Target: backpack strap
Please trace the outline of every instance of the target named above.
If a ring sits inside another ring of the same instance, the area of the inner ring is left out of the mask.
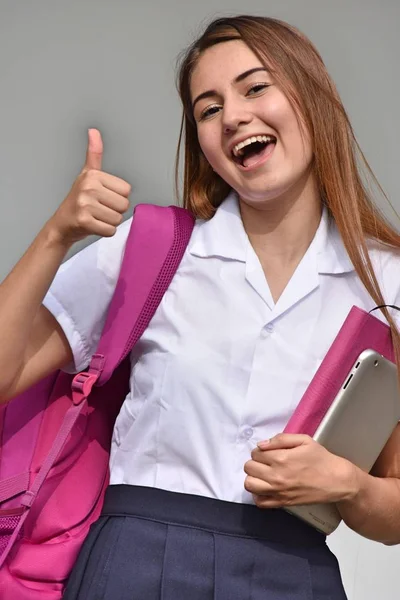
[[[72,380],[72,406],[68,409],[50,450],[31,486],[21,497],[21,507],[3,516],[2,528],[9,531],[4,546],[0,550],[0,569],[19,535],[31,507],[41,487],[64,445],[79,416],[87,404],[87,399],[94,384],[102,385],[108,381],[113,372],[129,353],[145,330],[154,314],[180,263],[193,229],[194,219],[188,211],[177,207],[162,207],[151,205],[137,205],[127,242],[118,281],[107,315],[106,321],[96,354],[92,358],[88,371],[79,373]],[[10,492],[21,489],[22,481],[20,477],[17,481],[6,481],[0,488],[0,496],[7,497]],[[26,484],[26,474],[22,474],[24,484]]]
[[[107,382],[116,368],[130,352],[144,332],[153,316],[181,261],[192,232],[194,220],[188,211],[174,206],[166,207],[142,204],[136,207],[129,237],[126,246],[117,287],[108,311],[108,315],[100,342],[92,361],[94,369],[98,369],[100,363],[102,371],[96,385],[102,385]]]

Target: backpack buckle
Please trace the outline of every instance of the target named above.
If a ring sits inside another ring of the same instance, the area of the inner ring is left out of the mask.
[[[77,405],[81,403],[82,401],[88,397],[93,387],[99,376],[98,372],[95,374],[87,372],[83,372],[76,374],[72,382],[72,398],[73,404]]]

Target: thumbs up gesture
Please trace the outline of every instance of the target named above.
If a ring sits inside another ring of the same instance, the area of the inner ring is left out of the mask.
[[[114,235],[117,227],[122,221],[123,215],[129,207],[129,202],[128,198],[131,192],[131,185],[125,181],[102,171],[103,144],[100,132],[95,129],[90,129],[88,133],[88,144],[85,165],[75,181],[69,193],[51,219],[53,229],[63,244],[69,245],[90,235],[97,235],[105,237],[110,237]]]

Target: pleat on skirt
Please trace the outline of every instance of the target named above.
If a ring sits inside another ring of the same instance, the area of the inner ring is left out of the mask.
[[[325,536],[283,510],[263,510],[251,505],[245,505],[144,487],[117,485],[108,487],[102,516],[92,527],[69,580],[64,596],[64,600],[346,600],[337,561],[326,544]]]

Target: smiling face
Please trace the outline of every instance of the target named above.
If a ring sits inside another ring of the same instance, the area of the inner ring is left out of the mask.
[[[311,167],[313,156],[310,142],[305,128],[301,128],[295,112],[286,96],[275,83],[271,75],[255,55],[243,41],[237,40],[218,44],[206,50],[200,57],[192,73],[190,89],[199,142],[204,155],[212,167],[239,195],[244,202],[255,207],[265,206],[287,197],[294,198],[309,188],[311,196],[316,194]]]

